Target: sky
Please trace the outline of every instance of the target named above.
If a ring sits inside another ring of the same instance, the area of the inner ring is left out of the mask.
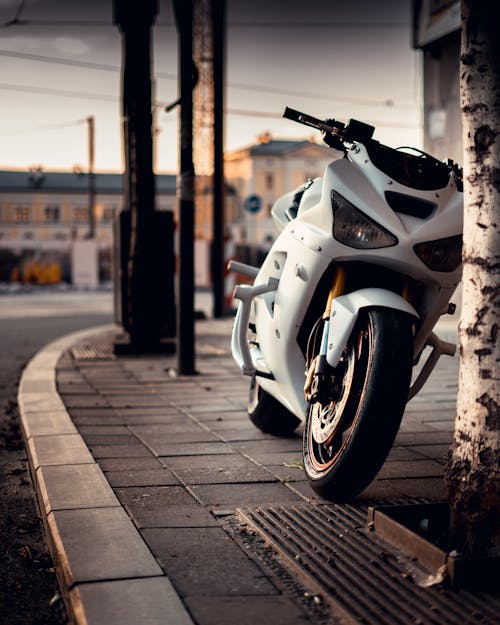
[[[376,126],[375,138],[394,147],[401,145],[421,146],[420,114],[421,92],[420,52],[411,48],[411,0],[231,0],[227,1],[225,150],[235,150],[254,143],[259,134],[269,131],[274,138],[301,139],[311,137],[311,130],[280,117],[286,105],[320,118],[333,117],[346,122],[351,116]],[[122,171],[123,161],[120,108],[121,35],[112,21],[112,0],[0,0],[0,169],[25,169],[39,165],[48,170],[86,169],[88,158],[86,118],[95,117],[96,139],[95,167],[97,171]],[[156,109],[155,163],[157,172],[176,172],[178,161],[178,108],[168,114],[164,107],[177,99],[177,37],[170,0],[159,0],[160,8],[153,31],[153,68]]]

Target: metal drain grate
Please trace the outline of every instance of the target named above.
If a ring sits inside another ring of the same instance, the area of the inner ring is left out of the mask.
[[[79,345],[71,348],[71,353],[74,359],[80,361],[85,360],[89,361],[98,360],[114,360],[116,357],[111,348],[105,348],[89,345]]]
[[[274,548],[296,572],[305,577],[308,583],[319,591],[324,599],[341,612],[347,622],[374,625],[454,625],[479,624],[497,625],[500,611],[500,597],[479,593],[459,592],[436,586],[426,588],[418,586],[408,568],[409,558],[367,531],[367,506],[350,504],[337,505],[329,504],[268,507],[237,511],[241,517]]]

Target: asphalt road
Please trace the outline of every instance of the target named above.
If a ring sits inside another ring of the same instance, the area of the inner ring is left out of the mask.
[[[18,423],[17,390],[19,378],[26,363],[42,347],[56,338],[80,329],[112,322],[112,294],[108,292],[57,292],[37,291],[12,295],[0,294],[0,529],[0,612],[2,625],[62,625],[67,623],[52,564],[37,511],[35,496],[29,473],[26,453]]]

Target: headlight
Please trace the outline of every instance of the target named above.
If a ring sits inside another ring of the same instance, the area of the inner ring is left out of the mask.
[[[452,272],[460,266],[462,258],[462,235],[455,236],[421,243],[414,246],[414,251],[420,259],[427,267],[433,271],[446,272]]]
[[[347,246],[358,249],[375,249],[393,246],[398,243],[398,239],[375,222],[336,192],[332,191],[332,207],[334,215],[333,234],[334,238],[341,243]]]

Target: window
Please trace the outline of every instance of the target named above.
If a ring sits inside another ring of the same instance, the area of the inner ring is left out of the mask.
[[[34,233],[29,231],[30,232],[26,232],[23,234],[23,238],[26,239],[31,240],[35,238],[35,237]]]
[[[115,214],[116,212],[116,208],[115,204],[110,206],[106,206],[103,208],[102,219],[103,222],[112,222]]]
[[[273,189],[274,187],[274,177],[273,173],[266,173],[265,179],[266,181],[266,189],[269,191]]]
[[[76,223],[87,223],[88,221],[88,208],[86,207],[74,207],[73,214],[73,221]]]
[[[47,205],[44,210],[45,223],[59,223],[61,215],[60,206],[55,204],[53,205]]]
[[[31,220],[31,208],[26,206],[19,206],[14,208],[13,222],[18,223],[29,223]]]

